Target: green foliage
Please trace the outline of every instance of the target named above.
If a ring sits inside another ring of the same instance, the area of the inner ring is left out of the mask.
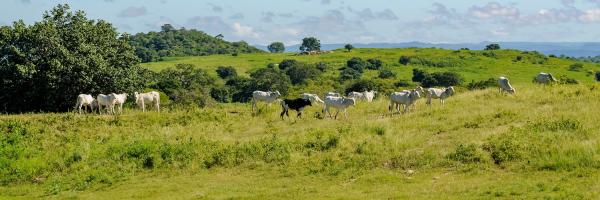
[[[281,42],[275,42],[271,43],[268,47],[268,50],[272,53],[283,53],[285,51],[285,47],[283,43]]]
[[[399,58],[399,63],[403,65],[408,65],[410,62],[410,57],[408,56],[404,56],[404,55]]]
[[[279,91],[283,95],[287,95],[291,82],[290,78],[283,72],[279,70],[270,68],[262,68],[250,73],[250,77],[254,79],[254,83],[256,90],[269,91]],[[251,93],[253,91],[246,91]]]
[[[412,80],[415,82],[420,82],[423,87],[427,87],[442,86],[446,87],[451,86],[457,86],[462,84],[463,78],[458,74],[454,72],[439,72],[429,73],[425,71],[420,69],[414,68],[413,71],[413,75]]]
[[[174,68],[169,68],[164,70],[159,73],[159,80],[156,84],[156,88],[166,93],[175,104],[184,105],[189,105],[194,104],[203,107],[211,104],[212,100],[209,95],[211,88],[215,81],[215,79],[206,73],[203,69],[197,68],[193,65],[189,64],[179,64]]]
[[[485,159],[485,155],[481,152],[479,150],[478,146],[474,144],[464,145],[465,144],[460,144],[455,148],[454,152],[451,153],[447,155],[448,158],[452,160],[458,161],[466,164],[471,163],[476,163],[483,162]]]
[[[361,73],[366,69],[370,68],[370,63],[358,57],[354,57],[352,58],[346,62],[346,67],[360,72]]]
[[[467,84],[467,88],[470,90],[480,90],[492,87],[496,87],[497,85],[497,80],[493,78],[488,78],[490,79],[477,81],[473,80],[469,83]]]
[[[367,69],[374,70],[379,70],[383,65],[383,61],[379,60],[381,59],[371,58],[373,59],[369,59],[366,61],[370,64],[366,66]]]
[[[427,72],[421,69],[415,68],[413,68],[412,73],[413,74],[412,79],[413,82],[421,82],[425,79],[428,74]]]
[[[219,66],[216,71],[218,76],[223,79],[227,79],[230,78],[238,76],[237,75],[237,73],[234,67],[230,66]]]
[[[410,64],[414,65],[418,65],[430,67],[444,68],[447,67],[461,67],[465,66],[465,62],[462,59],[454,57],[447,57],[437,58],[418,56],[414,56],[409,59]]]
[[[578,72],[583,70],[583,64],[579,63],[575,63],[571,65],[570,65],[568,70],[570,71],[574,71]]]
[[[395,85],[393,86],[398,87],[411,87],[416,85],[412,82],[408,80],[399,80],[393,84]]]
[[[128,35],[120,36],[109,22],[89,20],[83,11],[72,12],[67,4],[57,6],[45,14],[41,21],[28,26],[22,21],[15,22],[12,26],[4,26],[0,28],[0,50],[2,55],[0,65],[0,91],[0,112],[65,111],[71,108],[77,95],[83,93],[87,94],[132,92],[144,88],[145,80],[141,80],[142,69],[138,66],[139,60],[135,55],[134,50],[128,43]]]
[[[313,37],[306,37],[308,38],[303,38],[302,43],[299,49],[303,52],[314,51],[320,51],[320,49],[321,45],[319,40],[317,38]]]
[[[495,43],[493,43],[488,45],[487,45],[484,50],[498,50],[500,49],[500,45]]]
[[[595,72],[595,79],[596,81],[600,81],[600,71],[596,71],[598,72]]]
[[[299,65],[299,62],[297,60],[291,59],[286,59],[282,61],[279,64],[279,69],[282,70],[286,70],[286,69],[296,65]]]
[[[340,73],[339,80],[342,82],[347,80],[351,80],[360,79],[362,76],[362,72],[351,68],[343,68],[343,69]]]
[[[388,69],[382,69],[384,70],[380,70],[378,77],[384,79],[391,79],[396,78],[396,73]]]
[[[135,47],[137,56],[144,62],[160,61],[163,57],[186,56],[200,56],[218,54],[256,53],[262,51],[250,45],[243,41],[237,42],[228,42],[216,37],[211,36],[203,32],[194,29],[188,30],[184,28],[177,30],[168,24],[164,24],[160,32],[138,33],[130,37],[129,43]]]
[[[506,162],[513,161],[517,161],[523,157],[523,153],[522,146],[519,142],[518,136],[515,134],[504,134],[497,137],[491,138],[485,145],[484,143],[483,149],[490,153],[491,157],[495,164],[502,164]]]
[[[343,47],[349,52],[353,49],[354,49],[354,46],[351,44],[347,44]]]
[[[568,77],[565,75],[561,75],[558,80],[559,83],[562,84],[579,84],[579,81],[573,78]]]
[[[323,62],[319,62],[316,64],[316,68],[322,72],[325,72],[326,71],[328,66],[327,67],[327,63]]]
[[[291,83],[295,85],[305,83],[306,80],[312,79],[316,79],[321,73],[314,65],[304,64],[306,63],[301,63],[290,67],[286,69],[285,73],[290,77]]]

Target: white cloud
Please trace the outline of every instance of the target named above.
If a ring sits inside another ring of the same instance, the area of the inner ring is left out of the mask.
[[[600,9],[597,8],[597,9],[586,10],[582,15],[580,15],[578,19],[583,22],[587,23],[596,22],[600,22]]]
[[[495,2],[491,2],[483,6],[479,6],[473,5],[469,10],[469,14],[473,17],[480,19],[491,19],[495,18],[512,19],[510,20],[518,19],[520,15],[520,12],[518,8],[512,5],[503,5],[499,3]]]
[[[238,22],[234,22],[232,26],[235,35],[236,35],[243,38],[260,38],[260,34],[256,32],[255,32],[253,28],[249,26],[245,26]]]
[[[143,16],[143,15],[147,14],[147,10],[146,7],[143,6],[139,7],[135,7],[131,6],[133,7],[129,7],[121,11],[117,16],[120,17],[124,18],[135,17]]]

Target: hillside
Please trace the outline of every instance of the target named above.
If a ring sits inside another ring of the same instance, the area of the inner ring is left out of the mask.
[[[168,24],[164,24],[160,32],[138,33],[129,37],[129,42],[136,50],[137,56],[144,62],[157,61],[164,57],[175,56],[201,56],[217,54],[250,53],[262,52],[261,50],[249,45],[245,41],[235,42],[228,42],[219,37],[211,36],[203,32],[194,29],[188,30],[183,28],[177,29]]]
[[[89,198],[226,199],[231,198],[268,199],[391,199],[600,199],[600,127],[597,112],[600,108],[598,84],[548,87],[529,85],[518,86],[516,96],[499,94],[495,89],[458,93],[441,106],[436,101],[430,109],[420,99],[415,112],[408,114],[390,116],[387,111],[387,100],[381,97],[372,103],[360,102],[349,110],[349,120],[319,119],[321,104],[307,109],[304,120],[280,120],[278,107],[261,105],[262,111],[258,116],[252,116],[249,104],[224,104],[208,109],[167,110],[161,113],[126,110],[123,116],[76,115],[71,113],[8,115],[0,116],[1,155],[0,164],[0,198]]]

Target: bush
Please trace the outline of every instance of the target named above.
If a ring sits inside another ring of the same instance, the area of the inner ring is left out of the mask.
[[[408,65],[410,62],[410,57],[406,56],[401,56],[399,59],[399,63],[403,65]]]
[[[210,94],[212,98],[219,102],[224,103],[228,103],[232,102],[232,95],[227,87],[214,87],[213,89],[212,87]]]
[[[413,73],[412,81],[415,82],[420,82],[429,74],[425,71],[420,69],[414,68],[412,73]]]
[[[344,81],[349,80],[360,79],[362,75],[362,73],[361,72],[354,69],[348,68],[346,68],[342,70],[340,74],[339,80],[343,82]]]
[[[558,81],[561,84],[571,84],[569,85],[575,84],[579,84],[579,81],[573,78],[570,78],[564,75],[560,76],[560,77]]]
[[[288,68],[299,64],[300,63],[296,60],[292,59],[287,59],[283,60],[280,64],[279,62],[279,68],[280,70],[284,70]]]
[[[290,77],[291,83],[295,85],[303,83],[308,79],[314,79],[318,77],[320,75],[321,71],[319,71],[316,67],[307,64],[301,63],[302,64],[297,64],[288,68],[287,69],[285,73]]]
[[[575,63],[571,65],[570,65],[568,70],[571,71],[576,71],[578,72],[583,70],[583,64],[579,63]]]
[[[467,86],[468,89],[471,90],[479,90],[497,86],[497,82],[496,79],[492,78],[490,78],[486,80],[476,81],[472,80]]]
[[[395,87],[410,87],[415,85],[414,83],[408,80],[400,80],[395,83],[394,84]]]
[[[356,57],[354,57],[347,61],[347,63],[346,67],[349,68],[353,69],[361,73],[363,72],[365,68],[369,68],[370,63],[363,60],[363,59]]]
[[[484,50],[498,50],[500,49],[500,45],[495,43],[491,44],[490,44],[486,46]]]
[[[369,59],[366,61],[370,64],[366,66],[368,68],[366,69],[374,70],[378,70],[383,66],[383,62],[379,59],[378,59],[372,58],[374,59]]]
[[[225,79],[237,76],[237,73],[235,69],[231,66],[219,66],[216,70],[217,73],[220,78]]]
[[[454,57],[424,57],[416,56],[410,58],[410,64],[414,65],[418,65],[430,67],[444,68],[447,67],[460,67],[465,66],[465,62],[462,59]]]
[[[458,74],[454,72],[435,72],[430,74],[422,70],[418,69],[413,69],[413,81],[421,83],[421,86],[426,87],[443,86],[445,87],[461,85],[464,79]]]
[[[174,104],[187,105],[195,104],[201,107],[211,104],[212,100],[209,93],[215,81],[215,79],[209,75],[202,68],[197,68],[191,64],[177,64],[175,68],[169,68],[162,70],[159,74],[159,79],[156,84],[157,89],[163,91],[172,100]]]
[[[359,80],[355,82],[347,88],[345,90],[345,94],[347,94],[354,91],[357,92],[369,91],[374,90],[378,90],[378,86],[377,83],[372,80],[368,80],[362,79],[364,80]]]
[[[384,69],[380,71],[378,77],[383,79],[396,78],[396,73],[395,73],[392,71],[388,69]]]
[[[515,161],[521,158],[522,154],[521,145],[517,142],[518,140],[517,136],[513,134],[502,134],[504,135],[493,138],[485,144],[484,143],[483,149],[489,152],[495,164],[501,164],[510,161]]]
[[[327,63],[323,62],[320,62],[316,64],[316,68],[322,72],[325,72],[327,69]]]
[[[596,71],[598,72],[595,72],[595,77],[596,81],[600,81],[600,71]]]
[[[448,158],[452,160],[458,161],[466,164],[471,163],[476,163],[484,161],[484,156],[478,149],[477,145],[473,144],[466,145],[460,144],[455,148],[454,152],[451,153],[447,155]]]
[[[270,68],[261,68],[251,73],[250,76],[253,80],[252,86],[254,86],[254,90],[271,91],[279,91],[283,96],[287,95],[288,90],[291,84],[291,80],[286,74],[279,70]],[[251,94],[252,91],[245,91]]]

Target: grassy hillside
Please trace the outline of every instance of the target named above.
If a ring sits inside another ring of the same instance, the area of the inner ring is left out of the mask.
[[[323,199],[339,198],[348,199],[487,199],[492,198],[515,199],[600,199],[600,121],[600,84],[546,87],[531,85],[518,87],[516,96],[500,94],[494,89],[458,93],[441,106],[436,101],[430,109],[420,99],[416,111],[409,114],[388,115],[386,99],[381,98],[372,103],[360,103],[349,110],[349,120],[319,119],[321,106],[313,106],[306,111],[305,119],[296,120],[279,120],[278,106],[262,107],[260,115],[252,116],[249,104],[221,104],[214,108],[204,109],[167,110],[159,114],[153,112],[141,113],[137,110],[126,110],[123,116],[107,116],[64,114],[31,114],[0,116],[0,156],[0,198],[48,198],[53,199],[76,198],[104,199],[108,198],[205,199],[247,198],[252,199],[276,198]]]
[[[266,66],[270,63],[278,63],[285,59],[291,59],[311,63],[326,62],[330,68],[328,76],[332,78],[337,77],[337,69],[344,66],[351,57],[359,57],[364,59],[379,58],[386,64],[384,68],[390,69],[398,74],[398,79],[405,79],[410,80],[413,68],[421,68],[431,71],[449,71],[456,72],[464,76],[467,82],[474,80],[484,80],[492,77],[505,76],[509,77],[512,83],[518,85],[530,85],[533,77],[541,71],[552,73],[557,76],[564,75],[578,80],[584,83],[594,83],[593,75],[588,74],[588,70],[595,71],[600,70],[600,65],[586,62],[582,71],[569,71],[569,66],[576,62],[571,60],[548,57],[531,52],[524,52],[513,50],[483,51],[473,51],[463,50],[459,51],[439,49],[428,49],[409,48],[405,49],[354,49],[351,53],[343,50],[338,50],[330,54],[297,56],[291,53],[279,54],[241,54],[237,56],[225,55],[220,55],[193,57],[178,57],[168,58],[162,62],[144,63],[143,66],[153,70],[160,70],[174,66],[179,63],[193,64],[206,69],[211,73],[219,66],[234,66],[241,74]],[[451,63],[454,65],[447,67],[431,67],[415,64],[411,64],[407,66],[401,65],[398,61],[401,56],[418,57],[430,62],[443,64]],[[365,77],[376,77],[377,73],[373,71],[368,71]]]

